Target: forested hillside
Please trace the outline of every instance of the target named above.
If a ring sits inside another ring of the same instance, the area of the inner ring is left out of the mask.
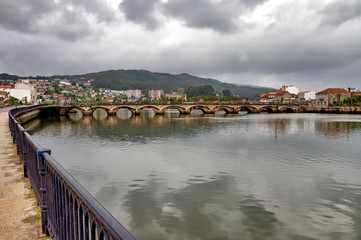
[[[213,79],[196,77],[188,74],[182,74],[174,75],[166,73],[156,73],[144,70],[111,70],[95,73],[91,73],[82,75],[66,76],[57,76],[60,77],[66,77],[73,81],[80,81],[88,79],[94,79],[94,86],[98,88],[109,88],[118,90],[135,89],[147,90],[156,89],[164,89],[165,92],[177,91],[181,91],[191,86],[210,85],[214,88],[216,92],[221,92],[224,90],[229,89],[233,95],[238,95],[242,97],[258,98],[261,93],[265,93],[274,89],[269,88],[246,86],[241,86],[233,84],[225,83]]]

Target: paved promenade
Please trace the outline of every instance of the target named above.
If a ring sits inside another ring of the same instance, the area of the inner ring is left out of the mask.
[[[23,177],[23,172],[22,165],[16,164],[19,162],[19,158],[16,153],[16,148],[12,141],[11,134],[8,125],[8,109],[0,109],[0,240],[42,239],[46,239],[46,236],[41,233],[40,210],[36,203],[35,195],[31,189],[29,180]]]

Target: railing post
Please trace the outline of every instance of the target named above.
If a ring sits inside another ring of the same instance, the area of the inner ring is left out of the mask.
[[[47,205],[47,197],[46,186],[47,188],[46,164],[45,162],[46,160],[43,155],[45,153],[51,154],[51,150],[49,149],[41,149],[37,150],[37,160],[40,178],[40,202],[39,204],[41,209],[42,229],[42,233],[45,234],[49,235],[49,233],[47,229],[48,218]]]
[[[23,163],[24,173],[24,177],[28,177],[27,170],[27,159],[26,155],[27,153],[26,140],[25,133],[28,133],[28,130],[26,129],[21,131],[21,141],[20,146],[21,144],[20,157],[20,163]]]

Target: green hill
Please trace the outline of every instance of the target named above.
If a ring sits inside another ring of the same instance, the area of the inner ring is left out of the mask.
[[[94,79],[93,85],[97,88],[108,88],[116,90],[136,89],[140,89],[145,91],[153,89],[163,89],[166,93],[174,91],[178,91],[181,89],[185,89],[192,86],[210,85],[218,92],[227,89],[231,90],[232,94],[250,98],[258,98],[261,93],[266,93],[275,89],[268,88],[245,85],[245,86],[226,83],[216,80],[208,78],[202,78],[186,74],[180,74],[176,75],[164,73],[156,73],[144,70],[110,70],[101,72],[84,74],[83,75],[63,76],[53,76],[56,77],[66,77],[72,81],[78,82],[90,79]]]
[[[192,86],[211,85],[219,94],[223,90],[229,89],[233,95],[237,95],[241,97],[255,98],[259,98],[260,94],[274,90],[275,89],[248,85],[244,85],[225,83],[214,79],[206,78],[202,78],[183,73],[177,75],[165,73],[156,73],[144,70],[111,70],[94,73],[91,73],[79,75],[63,75],[51,76],[50,78],[66,78],[73,82],[80,82],[91,79],[94,79],[93,85],[97,88],[108,88],[116,90],[139,89],[145,91],[153,89],[163,89],[167,93],[175,91],[178,92]],[[18,76],[4,73],[0,75],[0,79],[18,79]],[[20,77],[23,78],[48,78],[43,76],[38,76],[36,77]]]

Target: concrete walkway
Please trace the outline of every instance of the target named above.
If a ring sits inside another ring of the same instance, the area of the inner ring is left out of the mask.
[[[12,139],[8,124],[8,109],[0,109],[0,240],[43,239],[47,237],[41,233],[40,209],[37,205],[34,193],[31,189],[29,180],[23,177],[23,169],[21,164],[17,164],[19,161],[19,157],[16,153],[16,148],[12,141]]]

